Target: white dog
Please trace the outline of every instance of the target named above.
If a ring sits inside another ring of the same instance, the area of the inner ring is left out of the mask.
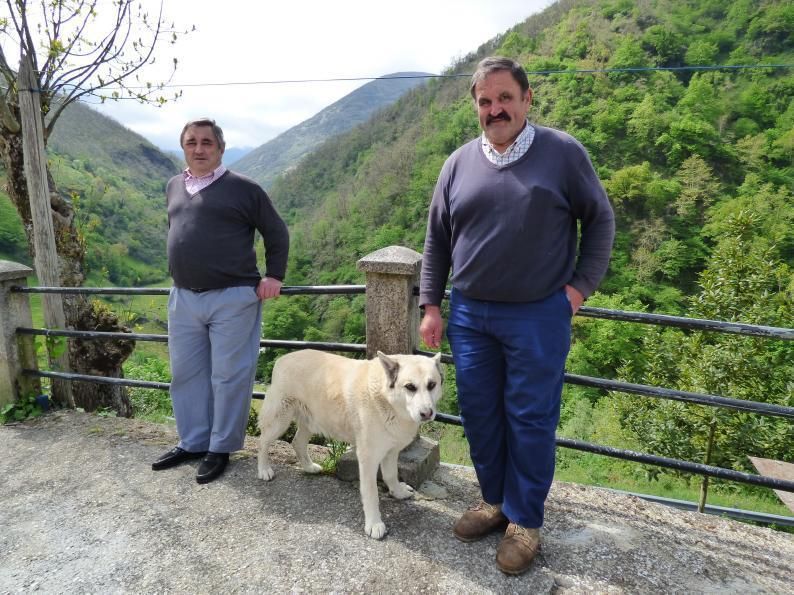
[[[364,510],[366,534],[377,539],[384,537],[387,529],[380,516],[377,485],[377,471],[380,464],[383,479],[393,497],[403,500],[413,495],[413,487],[398,481],[398,455],[416,436],[420,423],[434,419],[443,379],[439,353],[433,358],[417,355],[385,355],[380,352],[371,360],[357,360],[313,350],[300,350],[278,358],[272,373],[272,382],[259,414],[260,437],[258,467],[258,478],[268,481],[274,477],[268,451],[269,445],[284,433],[293,419],[299,427],[291,443],[302,467],[307,473],[318,473],[322,468],[308,456],[308,443],[311,435],[318,434],[355,445],[359,468],[360,491]]]

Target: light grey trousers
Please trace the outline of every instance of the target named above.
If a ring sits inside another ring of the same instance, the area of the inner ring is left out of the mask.
[[[172,288],[169,295],[168,312],[169,351],[172,377],[170,390],[179,438],[179,447],[190,452],[209,451],[223,453],[233,452],[242,448],[249,414],[261,331],[262,304],[256,295],[254,287],[241,286],[196,293],[188,289]]]

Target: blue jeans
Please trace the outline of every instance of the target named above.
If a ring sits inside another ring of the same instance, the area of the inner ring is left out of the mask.
[[[555,432],[559,419],[565,362],[570,346],[571,306],[563,289],[539,301],[524,303],[489,302],[467,298],[453,288],[450,300],[451,309],[447,331],[455,363],[459,405],[464,429],[484,500],[490,504],[502,504],[502,510],[510,521],[529,528],[539,528],[543,525],[544,503],[553,479],[555,459]]]

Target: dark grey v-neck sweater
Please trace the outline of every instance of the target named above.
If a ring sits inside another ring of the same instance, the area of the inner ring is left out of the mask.
[[[214,289],[245,285],[255,286],[261,278],[257,265],[254,244],[254,232],[258,229],[263,238],[265,247],[266,275],[282,281],[286,273],[289,243],[287,226],[278,214],[267,194],[256,182],[244,176],[227,170],[219,179],[192,196],[187,193],[183,173],[174,177],[167,183],[166,194],[169,229],[167,243],[169,271],[176,287]]]
[[[467,143],[452,154],[442,168],[430,206],[420,285],[420,305],[440,305],[450,270],[452,286],[469,298],[505,302],[527,302],[542,299],[569,283],[587,297],[593,292],[607,270],[614,234],[614,218],[611,206],[584,147],[569,134],[537,125],[535,137],[527,153],[517,161],[501,168],[493,164],[483,155],[480,137]],[[581,239],[577,234],[577,222],[581,222]]]

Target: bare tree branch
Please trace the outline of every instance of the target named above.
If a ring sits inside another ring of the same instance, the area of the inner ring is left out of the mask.
[[[162,95],[163,84],[146,84],[142,90],[129,86],[127,81],[138,80],[138,72],[154,62],[156,48],[169,34],[175,41],[178,32],[165,26],[163,19],[163,0],[161,0],[156,20],[151,19],[136,0],[114,0],[105,5],[96,0],[4,0],[10,17],[1,32],[19,47],[20,54],[30,55],[37,80],[45,123],[45,138],[50,133],[60,115],[68,105],[84,96],[95,96],[103,101],[107,98],[118,98],[124,93],[139,101],[161,104],[166,100]],[[11,89],[16,76],[6,53],[0,47],[0,71]],[[97,6],[110,7],[108,23],[98,20]],[[169,83],[177,66],[174,60],[174,68],[168,77]],[[16,90],[8,98],[14,102]]]
[[[82,37],[90,21],[90,18],[84,18],[74,36],[65,47],[57,63],[49,59],[42,68],[42,72],[47,74],[43,86],[50,87],[52,83],[52,78],[56,72],[63,68],[68,58],[73,54],[75,46]],[[64,18],[62,12],[64,2],[57,2],[58,14],[57,18],[53,16],[53,34],[52,38],[58,39],[60,30],[62,26],[70,21],[83,11],[86,3],[85,0],[80,0],[72,13]],[[96,0],[94,0],[88,9],[89,15],[94,12],[96,5]]]

